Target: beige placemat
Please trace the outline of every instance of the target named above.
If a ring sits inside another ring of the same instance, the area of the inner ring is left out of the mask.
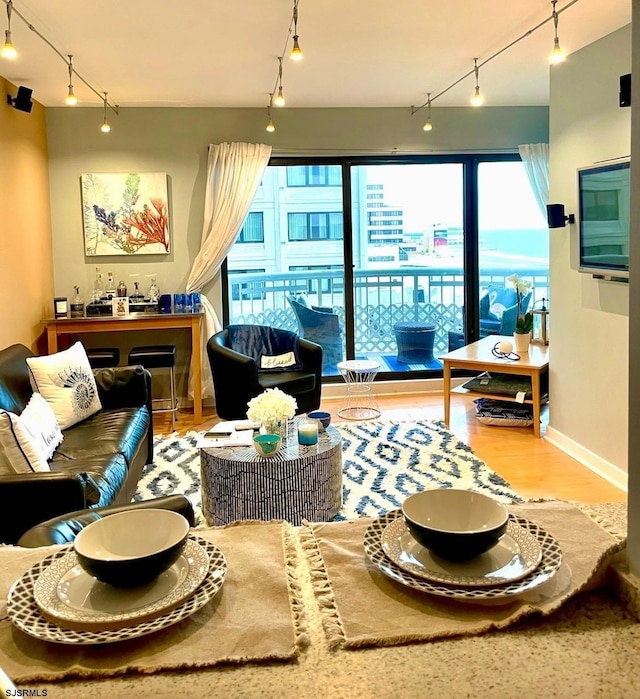
[[[224,584],[214,599],[190,617],[161,631],[129,641],[79,647],[40,641],[15,628],[7,618],[6,600],[9,587],[18,576],[54,550],[50,547],[40,549],[0,548],[0,665],[15,682],[52,681],[75,677],[104,677],[129,673],[154,673],[158,671],[209,667],[222,663],[240,663],[248,661],[285,661],[293,659],[307,642],[297,580],[290,526],[281,522],[242,522],[223,528],[199,529],[196,534],[217,545],[227,558],[228,570]]]
[[[389,645],[479,633],[494,629],[507,627],[523,617],[534,614],[549,614],[578,592],[601,585],[608,562],[624,546],[623,542],[611,535],[575,506],[569,503],[555,501],[509,506],[510,511],[537,523],[557,539],[563,551],[563,564],[550,580],[508,604],[481,604],[452,600],[414,590],[387,577],[366,556],[363,546],[364,533],[371,520],[367,518],[334,523],[306,524],[301,533],[304,548],[312,570],[314,590],[324,615],[324,625],[331,648],[352,648]]]

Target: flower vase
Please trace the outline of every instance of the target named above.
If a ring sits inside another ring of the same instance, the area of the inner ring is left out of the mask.
[[[261,429],[261,433],[266,434],[275,434],[281,436],[284,440],[287,436],[287,420],[271,420],[263,422]]]
[[[530,330],[528,333],[514,333],[514,350],[517,352],[528,352],[532,334]]]

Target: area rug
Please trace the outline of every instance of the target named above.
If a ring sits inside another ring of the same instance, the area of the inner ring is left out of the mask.
[[[412,494],[429,488],[452,487],[472,489],[487,493],[504,502],[522,502],[521,498],[512,490],[507,482],[476,457],[470,447],[462,442],[439,422],[370,421],[355,423],[335,423],[343,438],[343,506],[335,520],[351,519],[364,516],[375,517],[401,506],[404,499]],[[193,504],[198,520],[202,523],[200,483],[200,456],[196,445],[199,433],[191,432],[184,436],[156,436],[154,442],[155,463],[146,467],[133,499],[139,500],[179,493],[187,495]]]

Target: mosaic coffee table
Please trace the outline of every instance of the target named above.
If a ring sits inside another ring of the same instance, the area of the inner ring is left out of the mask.
[[[288,436],[275,456],[266,458],[259,456],[252,446],[201,449],[202,510],[209,526],[226,524],[236,520],[257,519],[261,520],[284,519],[295,525],[300,525],[303,519],[311,521],[330,521],[342,507],[342,442],[340,432],[331,426],[319,434],[317,445],[303,446],[298,444],[295,419],[288,430]]]

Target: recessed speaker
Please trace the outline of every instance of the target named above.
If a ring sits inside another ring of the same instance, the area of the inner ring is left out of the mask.
[[[619,107],[629,107],[631,104],[631,74],[621,75],[619,81],[620,86],[619,99]]]
[[[20,86],[16,97],[12,99],[11,95],[7,95],[7,100],[8,104],[12,105],[15,109],[29,113],[31,112],[33,104],[31,99],[32,89]]]

